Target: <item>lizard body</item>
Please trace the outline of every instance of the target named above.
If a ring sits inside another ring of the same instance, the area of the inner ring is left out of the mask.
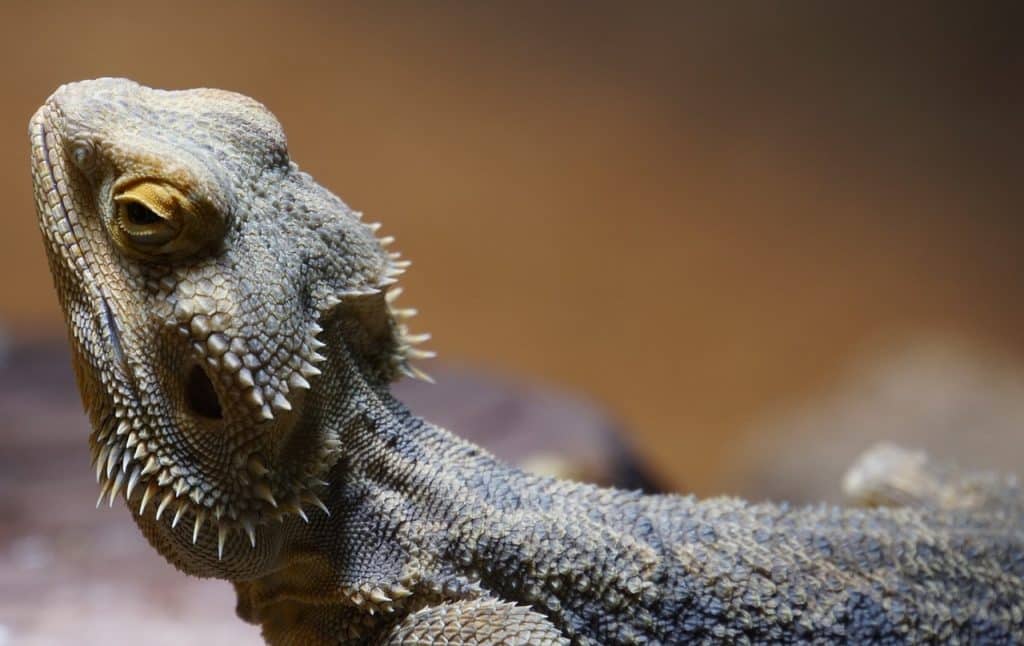
[[[424,355],[394,301],[396,278],[406,266],[369,224],[290,161],[282,128],[266,108],[247,97],[217,90],[159,91],[117,78],[63,85],[30,121],[34,186],[41,231],[72,341],[77,381],[94,429],[90,439],[102,501],[123,497],[146,538],[172,564],[190,574],[233,581],[241,618],[258,623],[271,644],[389,643],[393,644],[779,642],[1024,642],[1024,529],[1018,488],[1007,479],[979,480],[967,505],[916,489],[914,505],[872,509],[806,508],[671,495],[649,496],[530,475],[412,414],[388,392],[393,378],[420,374],[409,362]],[[872,492],[893,492],[872,472]]]

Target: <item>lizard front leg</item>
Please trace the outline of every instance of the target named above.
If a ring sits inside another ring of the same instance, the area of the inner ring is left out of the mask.
[[[544,616],[527,607],[492,599],[487,598],[459,601],[426,607],[409,615],[387,632],[378,643],[382,646],[445,645],[483,646],[488,645],[528,645],[549,646],[569,644],[569,640]]]

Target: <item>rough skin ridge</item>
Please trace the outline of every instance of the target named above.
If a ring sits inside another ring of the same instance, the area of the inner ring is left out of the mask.
[[[411,413],[389,395],[389,383],[400,375],[423,376],[409,361],[426,356],[404,324],[413,312],[396,307],[396,278],[406,267],[377,230],[290,161],[282,128],[265,107],[244,96],[217,90],[159,91],[119,78],[67,84],[53,94],[31,119],[32,168],[39,222],[70,336],[81,394],[94,429],[90,439],[102,503],[123,497],[146,538],[167,560],[189,574],[233,581],[241,618],[259,624],[271,644],[605,644],[710,642],[1011,643],[1024,641],[1024,536],[1020,490],[1012,479],[964,474],[894,450],[871,456],[846,480],[849,490],[875,508],[794,507],[720,498],[650,496],[528,475]]]

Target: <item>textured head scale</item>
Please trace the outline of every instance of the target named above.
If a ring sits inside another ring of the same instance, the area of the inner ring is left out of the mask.
[[[370,381],[382,383],[412,370],[407,360],[419,355],[400,320],[406,312],[391,308],[395,279],[405,266],[374,236],[376,229],[289,161],[284,133],[270,111],[246,96],[215,90],[159,91],[122,79],[102,79],[61,86],[32,118],[30,127],[37,208],[56,285],[69,328],[80,389],[95,430],[91,438],[97,476],[111,502],[123,490],[139,517],[166,515],[175,526],[184,517],[194,524],[194,539],[208,520],[218,526],[221,549],[226,531],[241,527],[254,537],[253,527],[317,501],[314,491],[334,462],[339,442],[305,416],[301,401],[318,387],[324,327],[343,326],[344,353]]]

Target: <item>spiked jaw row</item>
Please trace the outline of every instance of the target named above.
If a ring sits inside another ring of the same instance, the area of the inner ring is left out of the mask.
[[[300,478],[290,476],[279,480],[257,453],[247,456],[238,473],[238,481],[249,490],[218,497],[211,495],[209,487],[169,460],[149,450],[148,431],[142,423],[119,420],[114,423],[102,425],[92,435],[93,465],[100,488],[97,507],[106,499],[109,507],[121,493],[132,512],[141,518],[148,514],[158,523],[164,517],[172,530],[184,521],[193,523],[192,542],[197,542],[204,527],[208,522],[217,533],[218,557],[222,559],[225,542],[232,532],[244,531],[252,547],[256,546],[257,528],[272,521],[282,522],[290,513],[309,523],[307,511],[316,508],[330,516],[328,508],[316,493],[329,483],[310,473],[325,474],[336,459],[341,443],[335,438],[326,438],[319,460]]]

